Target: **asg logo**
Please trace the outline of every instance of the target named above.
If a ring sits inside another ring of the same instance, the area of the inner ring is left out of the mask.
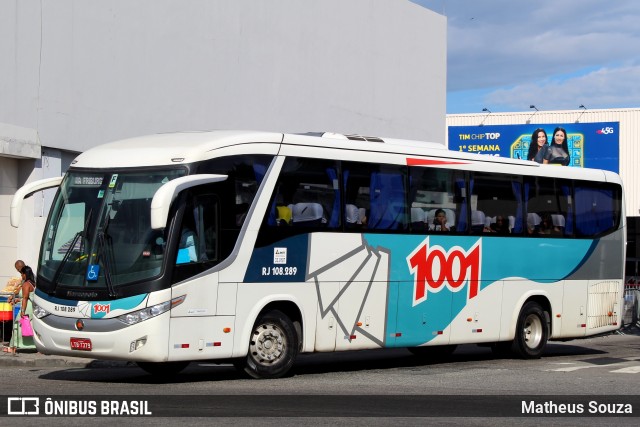
[[[481,272],[481,240],[479,240],[467,251],[457,245],[446,251],[439,245],[430,246],[428,238],[407,257],[408,266],[414,277],[414,284],[413,307],[428,299],[427,291],[434,293],[441,291],[445,286],[452,292],[459,292],[468,282],[468,290],[467,301],[478,295]]]
[[[40,415],[40,403],[38,397],[7,397],[7,415]]]
[[[93,306],[94,312],[94,314],[103,313],[104,313],[108,314],[110,310],[110,304],[96,304]]]
[[[609,127],[607,126],[597,130],[596,133],[599,134],[606,135],[615,133],[613,127]]]

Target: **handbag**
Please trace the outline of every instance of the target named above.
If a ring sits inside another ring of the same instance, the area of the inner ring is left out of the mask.
[[[29,316],[27,315],[23,315],[20,319],[20,323],[21,335],[24,337],[32,337],[33,335],[33,331]]]

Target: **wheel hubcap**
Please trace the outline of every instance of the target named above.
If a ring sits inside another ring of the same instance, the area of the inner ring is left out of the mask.
[[[276,362],[285,354],[286,340],[283,331],[275,325],[269,324],[264,324],[258,326],[254,331],[250,347],[251,354],[256,362],[265,365],[270,365]]]
[[[527,346],[532,349],[537,347],[541,343],[542,339],[542,335],[543,329],[541,320],[538,316],[531,314],[525,319],[523,332],[524,336],[524,340]]]

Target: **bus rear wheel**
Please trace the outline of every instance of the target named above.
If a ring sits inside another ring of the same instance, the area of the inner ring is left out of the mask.
[[[516,333],[512,347],[512,351],[521,358],[530,359],[540,358],[545,348],[549,335],[549,326],[547,316],[541,306],[537,302],[530,301],[524,305],[519,315],[516,329]]]
[[[246,358],[236,360],[233,366],[252,377],[258,379],[268,379],[284,377],[290,370],[297,356],[299,347],[298,337],[291,319],[279,310],[272,310],[261,316],[256,323],[253,328]]]
[[[177,361],[173,362],[137,362],[137,365],[142,369],[148,373],[154,376],[161,377],[170,377],[178,374],[188,366],[190,362],[188,361]]]

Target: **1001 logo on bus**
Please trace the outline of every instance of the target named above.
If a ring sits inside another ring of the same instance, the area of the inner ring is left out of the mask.
[[[457,245],[446,251],[439,245],[430,246],[428,237],[406,258],[414,278],[414,284],[413,307],[426,300],[429,292],[436,293],[442,290],[446,286],[451,292],[459,292],[467,284],[468,291],[467,300],[472,299],[478,294],[481,274],[481,240],[479,240],[467,251]]]

